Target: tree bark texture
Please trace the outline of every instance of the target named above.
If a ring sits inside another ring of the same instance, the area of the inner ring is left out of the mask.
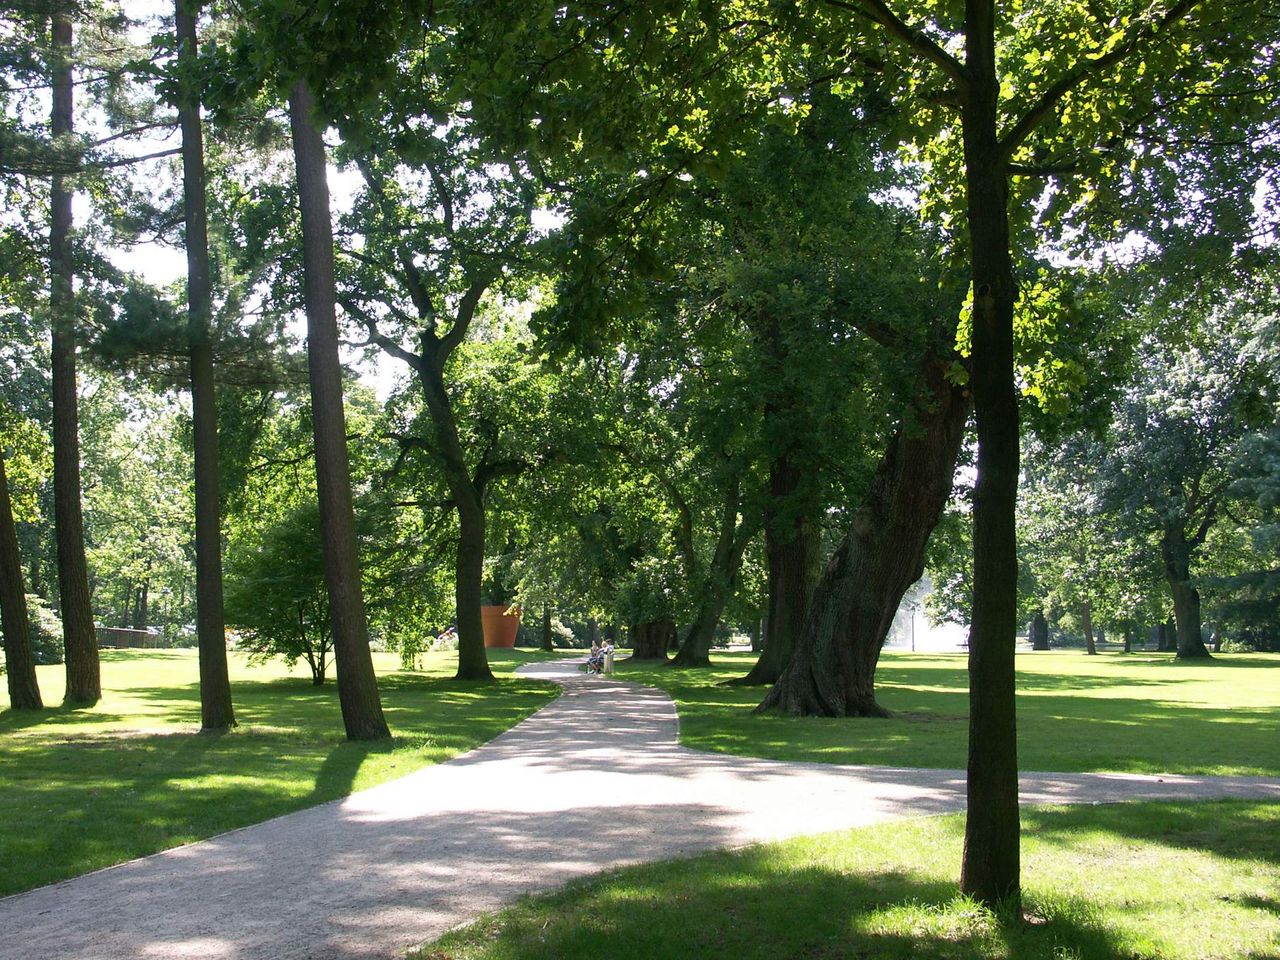
[[[1016,739],[1015,656],[1017,572],[1015,512],[1019,466],[1019,414],[1013,364],[1013,313],[1017,295],[1010,252],[1007,169],[1001,151],[997,125],[999,85],[995,57],[995,0],[966,0],[965,36],[967,91],[962,113],[972,292],[972,371],[978,451],[973,518],[973,600],[969,655],[970,705],[967,811],[961,890],[986,905],[1020,904],[1020,851]]]
[[[235,720],[228,672],[223,603],[219,485],[219,448],[211,334],[211,282],[207,230],[204,151],[198,92],[186,81],[179,96],[178,112],[182,137],[189,348],[193,427],[195,505],[196,624],[198,641],[202,731],[219,731],[234,727]],[[175,0],[175,20],[180,62],[193,64],[197,51],[196,23],[200,7],[199,0]]]
[[[1097,655],[1097,649],[1092,617],[1092,609],[1091,602],[1086,601],[1082,604],[1081,611],[1082,629],[1086,646],[1087,655]]]
[[[643,660],[665,660],[669,648],[675,643],[676,629],[674,621],[669,618],[660,618],[635,624],[631,629],[633,650],[632,659]]]
[[[484,643],[480,608],[483,601],[483,574],[486,522],[483,489],[478,486],[469,473],[452,406],[445,387],[443,365],[446,359],[437,352],[432,353],[417,371],[435,433],[435,449],[459,517],[460,534],[455,569],[455,598],[459,656],[456,680],[493,680]]]
[[[370,652],[352,504],[336,314],[333,245],[324,143],[313,118],[314,101],[305,81],[297,80],[290,94],[290,117],[303,231],[304,284],[308,330],[308,352],[321,534],[340,703],[348,740],[370,740],[390,737],[381,705]]]
[[[741,480],[737,478],[727,495],[720,520],[716,546],[704,582],[701,586],[701,597],[688,632],[677,654],[669,661],[673,667],[709,667],[711,646],[725,606],[733,592],[745,551],[753,532],[751,525],[739,518],[741,502]]]
[[[1174,611],[1176,660],[1207,659],[1212,656],[1203,641],[1200,594],[1191,581],[1190,568],[1192,546],[1187,540],[1181,523],[1170,523],[1163,530],[1161,547],[1164,570],[1170,590]]]
[[[0,628],[2,632],[10,706],[14,709],[40,709],[43,705],[37,681],[19,547],[8,487],[3,450],[0,448]]]
[[[773,462],[770,469],[769,503],[765,515],[765,540],[767,571],[767,630],[764,634],[761,655],[749,674],[732,682],[736,685],[770,685],[777,682],[790,659],[803,626],[806,613],[820,574],[821,530],[815,518],[806,511],[795,511],[793,501],[802,483],[801,472],[791,456],[783,455]],[[753,631],[753,650],[756,637]]]
[[[923,402],[911,422],[902,422],[890,440],[845,535],[825,567],[812,597],[790,662],[758,708],[798,715],[884,717],[888,713],[875,701],[874,680],[876,664],[903,595],[923,574],[926,544],[948,500],[970,405],[966,391],[945,379],[947,363],[932,357],[926,364],[920,388]]]
[[[1048,624],[1043,612],[1038,610],[1034,615],[1030,627],[1032,649],[1036,651],[1046,651],[1050,650]]]
[[[61,174],[52,176],[50,250],[51,267],[52,387],[54,498],[61,614],[64,634],[66,682],[65,701],[70,704],[94,704],[101,696],[100,665],[93,618],[84,545],[81,493],[76,357],[77,343],[70,234],[72,225],[72,193]],[[55,140],[73,133],[72,24],[61,9],[52,16],[53,63],[52,132]]]

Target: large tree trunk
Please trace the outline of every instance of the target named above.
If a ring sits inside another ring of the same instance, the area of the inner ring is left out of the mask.
[[[953,477],[969,409],[967,393],[945,379],[947,364],[938,358],[928,359],[921,393],[930,403],[901,425],[891,439],[843,540],[827,563],[812,598],[792,659],[758,709],[801,715],[842,716],[887,716],[886,711],[876,702],[874,688],[875,665],[904,594],[923,574],[926,544],[951,494]]]
[[[221,731],[235,725],[227,662],[223,602],[219,485],[219,449],[211,335],[211,285],[207,235],[204,152],[198,92],[186,81],[177,101],[182,137],[186,252],[188,273],[188,325],[193,428],[195,508],[196,595],[202,731]],[[200,7],[200,0],[175,0],[175,23],[181,63],[193,65],[197,50],[196,24]]]
[[[674,643],[676,630],[674,622],[669,618],[661,618],[639,623],[632,627],[632,659],[641,660],[665,660],[669,647]]]
[[[482,504],[474,495],[459,505],[460,533],[456,568],[455,595],[459,642],[459,656],[456,680],[489,680],[493,678],[484,644],[482,620],[480,610],[483,600],[483,571],[485,548],[485,516]]]
[[[1048,623],[1042,611],[1037,610],[1032,619],[1030,630],[1032,645],[1032,649],[1036,651],[1048,651],[1050,647],[1049,640]]]
[[[1097,650],[1092,618],[1092,609],[1091,602],[1085,601],[1082,605],[1081,609],[1082,629],[1086,646],[1086,651],[1088,655],[1097,655]]]
[[[455,678],[461,680],[493,680],[484,643],[480,609],[483,599],[483,573],[486,521],[482,489],[478,488],[468,471],[451,403],[444,385],[443,358],[434,355],[417,371],[436,436],[435,448],[459,518],[460,535],[455,568],[455,596],[459,659]]]
[[[313,116],[314,102],[305,81],[298,80],[290,93],[290,117],[303,231],[304,283],[308,332],[308,352],[320,522],[339,696],[347,738],[355,741],[390,737],[382,709],[369,646],[351,493],[336,315],[332,230],[330,219],[325,147]]]
[[[1198,590],[1193,586],[1190,576],[1191,545],[1187,542],[1181,523],[1171,523],[1166,526],[1162,536],[1162,560],[1173,603],[1176,628],[1176,660],[1208,659],[1212,656],[1203,642],[1202,631],[1201,601]]]
[[[727,496],[720,523],[716,546],[692,624],[677,654],[669,663],[676,667],[709,667],[711,645],[724,608],[734,589],[746,547],[752,535],[751,525],[738,519],[741,500],[740,478],[736,478]]]
[[[969,651],[970,711],[966,832],[961,875],[961,890],[989,907],[1004,904],[1015,910],[1020,902],[1020,851],[1016,737],[1015,660],[1017,565],[1015,513],[1019,467],[1019,414],[1013,366],[1013,312],[1017,295],[1010,253],[1007,170],[998,135],[999,80],[995,60],[995,0],[966,0],[965,43],[968,90],[962,113],[972,292],[972,367],[978,448],[973,518],[973,601]]]
[[[7,481],[4,452],[0,448],[0,626],[2,630],[7,682],[11,709],[40,709],[43,705],[37,682],[19,548]]]
[[[76,356],[77,329],[73,289],[73,265],[69,239],[72,222],[72,195],[61,174],[52,176],[50,250],[51,263],[52,393],[54,490],[60,600],[64,635],[66,682],[65,701],[70,704],[94,704],[101,696],[100,668],[84,548],[80,474]],[[72,26],[61,9],[52,16],[53,63],[52,130],[54,140],[70,135],[73,129]]]
[[[820,574],[821,529],[806,511],[795,512],[792,502],[802,483],[801,473],[790,456],[785,455],[771,464],[769,502],[765,518],[765,538],[767,569],[767,629],[763,638],[763,652],[750,672],[744,677],[731,682],[741,685],[769,685],[777,682],[791,657]]]

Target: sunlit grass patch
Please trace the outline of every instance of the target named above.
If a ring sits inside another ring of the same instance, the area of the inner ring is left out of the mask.
[[[490,652],[498,683],[455,682],[453,656],[430,655],[422,671],[402,672],[393,655],[375,655],[384,710],[394,737],[390,743],[350,743],[345,740],[334,682],[315,688],[298,670],[292,675],[277,663],[250,667],[241,656],[231,656],[233,694],[239,726],[227,734],[201,735],[195,651],[103,651],[103,699],[93,708],[0,712],[0,895],[16,892],[337,798],[456,756],[501,733],[556,696],[553,684],[510,676],[516,666],[542,655],[523,651]],[[39,677],[46,703],[58,703],[62,694],[62,667],[41,667]]]
[[[1024,770],[1280,775],[1280,655],[1223,655],[1206,664],[1182,664],[1163,654],[1021,653],[1018,658],[1019,761]],[[885,653],[876,679],[879,701],[895,714],[889,720],[808,718],[752,714],[768,689],[723,686],[724,681],[745,675],[755,658],[748,653],[717,654],[710,670],[679,670],[650,663],[618,662],[618,676],[662,687],[678,704],[682,743],[693,748],[768,758],[959,769],[966,764],[968,694],[965,655]]]
[[[1273,957],[1280,945],[1280,805],[1236,801],[1188,804],[1134,804],[1078,808],[1048,807],[1027,811],[1023,852],[1024,910],[1021,916],[998,916],[958,894],[956,880],[964,823],[959,815],[904,822],[619,870],[516,905],[445,937],[418,954],[420,960],[523,960],[541,957],[640,960],[685,956],[722,960],[775,960],[780,957],[1065,960],[1069,958],[1184,960]]]

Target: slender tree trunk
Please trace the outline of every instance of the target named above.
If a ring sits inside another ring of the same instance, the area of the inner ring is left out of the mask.
[[[1172,652],[1176,650],[1176,630],[1172,620],[1168,620],[1161,623],[1157,626],[1157,652]]]
[[[1126,655],[1132,653],[1136,630],[1135,625],[1130,621],[1126,621],[1124,625],[1123,634],[1123,651]]]
[[[40,709],[43,705],[37,681],[19,548],[7,480],[4,451],[0,448],[0,626],[2,630],[7,682],[11,709]]]
[[[305,302],[308,325],[308,351],[321,535],[340,702],[347,738],[355,741],[390,737],[382,709],[370,652],[352,504],[336,314],[332,230],[330,220],[325,148],[313,116],[314,101],[305,81],[297,80],[290,94],[290,116],[303,230]]]
[[[1212,658],[1203,641],[1200,593],[1192,584],[1190,573],[1192,546],[1187,542],[1181,523],[1173,523],[1166,526],[1162,536],[1162,556],[1166,578],[1169,585],[1173,603],[1176,628],[1176,659],[1180,660]]]
[[[1048,651],[1050,647],[1047,621],[1042,611],[1037,610],[1033,617],[1030,630],[1033,650],[1040,651]]]
[[[724,607],[733,592],[747,544],[755,531],[752,525],[739,519],[741,503],[741,477],[736,477],[727,494],[720,520],[716,546],[701,591],[701,598],[688,632],[677,653],[670,662],[674,667],[710,667],[709,653]]]
[[[193,428],[195,508],[196,593],[196,623],[198,640],[202,730],[224,731],[235,725],[227,662],[223,602],[219,484],[219,445],[211,336],[211,277],[208,251],[203,140],[198,94],[191,83],[184,83],[177,105],[182,136],[186,252],[188,273],[188,325]],[[182,64],[193,64],[197,50],[196,26],[201,0],[175,0],[176,31]]]
[[[60,605],[64,632],[66,683],[65,701],[70,704],[94,704],[101,696],[100,668],[85,558],[81,496],[76,359],[77,328],[73,289],[73,265],[69,239],[72,223],[72,194],[61,174],[52,176],[50,249],[51,265],[53,462]],[[55,141],[73,133],[72,25],[60,7],[52,16],[53,63],[52,130]]]
[[[131,623],[132,630],[141,631],[147,629],[148,621],[149,581],[144,580],[140,586],[135,596],[135,603]]]
[[[963,116],[966,200],[972,270],[972,367],[978,446],[973,519],[974,541],[973,604],[969,654],[970,702],[967,813],[961,889],[989,907],[1004,904],[1016,909],[1020,902],[1020,851],[1016,737],[1015,656],[1017,564],[1015,514],[1019,466],[1019,415],[1013,365],[1013,312],[1017,294],[1012,268],[1008,216],[1007,170],[999,148],[998,121],[999,80],[995,60],[995,0],[966,0],[965,41],[968,88]]]
[[[928,404],[899,426],[888,446],[842,540],[826,566],[816,587],[791,661],[758,709],[800,715],[885,717],[888,713],[875,701],[874,680],[876,664],[895,615],[907,590],[923,573],[926,544],[951,494],[953,477],[970,405],[965,391],[945,380],[947,364],[937,358],[927,361],[920,394]]]
[[[1097,651],[1093,626],[1091,602],[1085,601],[1082,605],[1081,610],[1082,626],[1086,647],[1086,651],[1088,655],[1096,655]]]
[[[742,685],[770,685],[777,682],[790,659],[803,626],[805,616],[820,574],[821,531],[812,517],[803,512],[796,516],[792,502],[802,483],[801,471],[788,455],[771,464],[769,505],[765,519],[765,539],[768,589],[767,610],[768,629],[763,638],[763,652],[750,672],[744,677],[732,683]],[[756,649],[755,635],[752,649]]]
[[[552,618],[550,608],[544,605],[542,615],[541,645],[543,650],[550,652],[554,650],[554,646],[552,630]]]

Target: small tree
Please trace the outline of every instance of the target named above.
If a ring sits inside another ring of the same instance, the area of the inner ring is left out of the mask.
[[[237,645],[257,662],[278,656],[291,666],[301,659],[307,660],[315,686],[324,682],[332,648],[332,639],[319,528],[319,509],[313,501],[293,507],[272,524],[262,529],[256,543],[228,552],[226,591],[226,614],[228,624],[242,631]]]

